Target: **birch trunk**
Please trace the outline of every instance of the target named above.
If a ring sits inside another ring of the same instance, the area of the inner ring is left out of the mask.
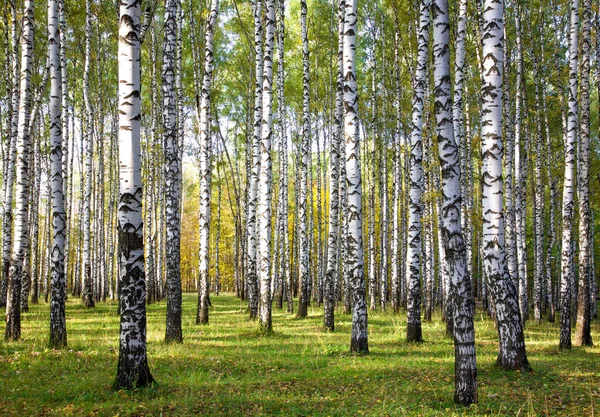
[[[348,215],[347,264],[348,268],[346,272],[351,279],[352,301],[352,331],[350,347],[350,352],[361,353],[368,353],[368,323],[364,274],[363,257],[362,212],[362,187],[360,163],[360,150],[358,108],[358,101],[355,63],[357,22],[357,0],[350,0],[345,3],[343,54],[344,88],[344,128],[346,168],[346,177],[348,197]]]
[[[154,380],[148,367],[146,348],[146,300],[143,249],[142,193],[140,142],[140,114],[141,110],[140,89],[140,44],[139,40],[140,22],[140,2],[136,0],[125,0],[120,3],[119,38],[118,54],[119,60],[119,145],[120,186],[118,209],[118,241],[120,264],[119,290],[120,320],[119,358],[116,378],[113,386],[118,389],[129,389],[151,385]]]
[[[449,298],[452,305],[455,354],[455,403],[467,405],[477,402],[476,361],[475,350],[475,336],[473,322],[474,304],[469,276],[466,269],[466,250],[461,225],[461,177],[458,146],[455,140],[453,120],[457,122],[460,131],[462,116],[459,109],[455,119],[452,114],[452,107],[450,79],[449,21],[447,0],[434,0],[433,6],[435,10],[433,24],[434,90],[435,103],[434,108],[436,119],[436,133],[438,144],[439,159],[442,175],[442,187],[441,228],[444,254],[439,257],[445,261],[439,266],[446,269],[450,279]],[[457,46],[457,58],[455,68],[460,93],[462,93],[462,68],[464,64],[464,42],[466,1],[462,1],[458,32],[462,46]],[[461,103],[462,96],[459,94],[459,106]]]
[[[494,300],[500,345],[497,364],[505,369],[530,370],[525,350],[523,328],[520,319],[516,290],[506,268],[502,193],[503,189],[502,169],[502,66],[504,55],[502,41],[504,24],[503,15],[504,1],[484,0],[483,11],[483,74],[481,124],[482,183],[483,247],[483,267],[490,282],[490,288]]]
[[[403,278],[400,273],[401,239],[400,232],[399,217],[401,214],[400,206],[401,202],[400,199],[402,188],[402,182],[401,178],[402,174],[401,156],[402,148],[401,143],[403,140],[402,136],[401,115],[401,98],[402,90],[400,76],[400,57],[398,52],[399,44],[399,34],[398,21],[396,21],[394,52],[395,56],[394,63],[394,78],[395,84],[394,107],[396,118],[396,127],[394,133],[394,137],[393,150],[394,154],[393,161],[393,187],[392,232],[391,269],[391,306],[394,313],[398,313],[400,306],[400,282]]]
[[[54,348],[66,347],[67,341],[65,309],[66,289],[65,266],[64,262],[65,248],[66,217],[64,206],[63,170],[62,139],[62,85],[62,78],[60,48],[61,42],[59,25],[58,0],[48,0],[48,52],[50,63],[50,80],[51,84],[50,101],[50,140],[51,144],[50,163],[50,178],[52,190],[52,215],[53,237],[51,256],[52,256],[52,269],[51,273],[52,289],[50,308],[50,345]]]
[[[569,78],[568,99],[567,132],[566,140],[564,144],[564,156],[565,160],[564,167],[563,193],[562,206],[562,239],[561,262],[561,316],[559,349],[571,349],[571,306],[572,288],[570,284],[571,276],[574,272],[573,257],[573,226],[574,204],[574,187],[575,145],[577,138],[578,108],[577,101],[578,77],[578,37],[579,15],[579,0],[571,0],[571,8],[569,50]]]
[[[523,132],[522,115],[524,87],[523,84],[523,56],[521,34],[521,27],[520,8],[517,6],[515,19],[516,37],[517,70],[516,87],[515,112],[514,130],[515,128],[514,145],[514,206],[515,228],[515,236],[517,267],[517,279],[513,278],[518,290],[518,297],[521,322],[524,324],[527,317],[527,283],[526,272],[527,266],[525,246],[525,238],[524,234],[525,228],[524,207],[525,203],[523,200],[525,190],[522,189],[526,178],[522,171],[523,166],[522,147]]]
[[[3,213],[2,242],[2,276],[0,282],[0,307],[5,307],[7,302],[7,289],[11,255],[13,223],[13,197],[15,174],[15,167],[17,159],[17,148],[20,107],[20,69],[18,53],[18,34],[16,1],[11,1],[11,29],[12,51],[12,90],[11,105],[12,113],[10,123],[10,141],[8,161],[8,167],[3,171],[6,172],[4,195]]]
[[[260,284],[259,315],[259,329],[264,334],[272,333],[271,272],[270,268],[271,256],[271,229],[272,171],[271,149],[272,135],[272,89],[275,24],[275,0],[266,0],[266,20],[264,49],[262,101],[262,124],[260,154],[259,199],[257,209],[257,220],[260,225],[258,232],[258,251],[257,262],[258,280]]]
[[[535,149],[536,157],[534,167],[535,189],[534,197],[535,205],[534,227],[535,233],[535,251],[534,256],[535,260],[534,285],[534,320],[539,324],[541,320],[542,312],[542,299],[544,270],[543,253],[543,221],[544,205],[543,200],[542,169],[541,158],[543,157],[542,148],[542,133],[541,118],[540,91],[539,82],[535,82],[536,117],[536,136]],[[534,73],[540,74],[538,66],[534,58]]]
[[[24,260],[27,241],[29,180],[28,173],[30,146],[31,148],[29,121],[30,123],[31,93],[31,71],[33,58],[34,26],[34,0],[25,0],[22,22],[21,39],[21,66],[20,91],[16,148],[16,200],[14,230],[14,240],[10,260],[10,267],[7,279],[6,316],[6,328],[5,337],[7,341],[20,339],[21,328],[20,317],[20,302],[22,277],[25,270]]]
[[[421,261],[421,218],[423,207],[421,194],[424,178],[422,163],[423,155],[422,133],[425,90],[427,83],[427,70],[429,51],[430,0],[421,0],[420,7],[418,38],[417,67],[414,81],[412,105],[412,126],[410,142],[410,154],[409,165],[410,175],[409,198],[408,243],[406,256],[407,306],[408,311],[407,324],[407,341],[422,342],[421,316],[421,290],[420,283]]]
[[[581,111],[580,128],[578,178],[579,226],[579,285],[577,305],[577,323],[574,344],[578,346],[592,346],[592,341],[590,325],[591,317],[590,292],[591,280],[596,278],[591,275],[591,258],[593,254],[591,250],[590,231],[591,214],[589,196],[590,144],[590,106],[589,83],[590,79],[591,19],[592,11],[591,0],[583,0],[582,43],[581,84],[580,88],[581,98]]]
[[[210,14],[205,26],[205,39],[204,70],[200,102],[200,197],[201,201],[200,208],[200,254],[198,300],[198,306],[196,324],[208,324],[209,316],[208,312],[209,302],[209,275],[210,265],[209,261],[210,205],[211,196],[210,191],[211,152],[210,113],[212,82],[213,60],[213,42],[219,4],[218,0],[212,0]]]
[[[179,157],[179,149],[175,76],[175,54],[177,39],[177,15],[180,5],[178,0],[168,0],[165,5],[162,74],[162,125],[163,129],[165,194],[166,246],[165,266],[167,307],[166,316],[165,343],[173,342],[178,343],[183,341],[182,330],[182,304],[180,262],[180,241],[181,219],[179,204],[181,189],[181,185],[178,180],[180,168]]]
[[[288,212],[288,149],[286,129],[286,114],[284,90],[284,83],[285,79],[284,64],[285,8],[285,0],[279,0],[277,12],[277,37],[278,59],[277,85],[278,103],[278,118],[280,138],[280,151],[281,165],[280,182],[281,216],[282,220],[281,225],[281,236],[282,242],[280,266],[281,270],[280,272],[284,286],[283,294],[287,302],[287,312],[292,314],[293,310],[291,270],[289,251],[290,246],[289,241]]]
[[[84,202],[83,215],[83,281],[82,290],[83,302],[86,307],[94,307],[92,274],[91,267],[91,230],[92,226],[91,221],[91,209],[92,187],[93,174],[92,172],[93,136],[92,109],[89,94],[89,78],[91,54],[91,21],[90,0],[86,0],[85,47],[85,55],[83,85],[83,97],[85,108],[85,118],[84,144],[83,155],[85,166],[85,190],[83,198]]]
[[[299,209],[299,262],[300,266],[299,270],[300,288],[298,311],[297,316],[303,318],[307,316],[307,308],[309,303],[310,293],[309,285],[310,275],[309,238],[308,223],[308,200],[307,196],[308,190],[308,155],[310,151],[309,145],[310,141],[310,103],[309,80],[309,58],[307,24],[307,5],[306,0],[301,0],[301,24],[302,40],[303,62],[303,99],[301,153],[300,151],[301,170],[299,190],[300,190],[298,203]]]
[[[256,0],[252,0],[252,4],[254,20],[255,58],[255,96],[253,133],[252,146],[252,167],[250,180],[248,200],[247,235],[247,281],[250,318],[255,320],[258,315],[258,306],[259,292],[257,272],[257,239],[259,227],[257,213],[259,176],[260,166],[260,149],[262,108],[263,66],[263,50],[262,1]]]
[[[339,277],[339,260],[338,253],[339,237],[340,203],[339,182],[346,180],[340,177],[340,151],[342,132],[343,102],[343,40],[344,34],[343,30],[345,11],[345,0],[339,0],[337,9],[338,25],[338,46],[336,62],[336,85],[333,135],[330,144],[330,151],[329,216],[328,253],[325,281],[324,306],[324,327],[326,331],[334,332],[335,284]]]

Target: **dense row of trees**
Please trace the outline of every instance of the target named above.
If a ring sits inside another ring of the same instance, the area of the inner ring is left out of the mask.
[[[86,0],[84,9],[71,0],[47,0],[47,9],[30,0],[12,0],[3,6],[0,66],[6,75],[0,82],[0,109],[3,195],[1,305],[6,306],[6,340],[19,340],[21,313],[42,296],[51,303],[50,344],[56,348],[66,346],[65,302],[67,290],[89,307],[108,298],[120,300],[121,330],[117,387],[144,386],[153,381],[146,359],[145,304],[167,299],[165,342],[182,342],[182,290],[198,292],[197,324],[209,324],[210,292],[231,291],[248,303],[248,313],[265,336],[273,332],[272,307],[307,317],[310,305],[324,306],[324,329],[335,331],[335,310],[352,315],[351,352],[368,353],[368,309],[407,310],[406,340],[422,341],[422,324],[438,306],[455,343],[457,404],[477,402],[474,310],[482,307],[496,322],[499,338],[498,364],[505,369],[529,370],[523,331],[532,309],[534,322],[560,314],[560,348],[571,348],[571,325],[576,317],[575,345],[591,345],[590,322],[597,314],[594,227],[600,182],[597,125],[600,69],[599,14],[588,0],[555,1],[549,9],[538,3],[439,0],[359,2],[352,0],[251,1],[183,0],[115,2]]]

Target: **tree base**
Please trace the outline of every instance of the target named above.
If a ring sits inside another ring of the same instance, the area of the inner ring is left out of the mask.
[[[368,344],[368,340],[365,336],[365,338],[352,338],[351,340],[350,353],[367,354],[369,353]]]
[[[91,308],[95,307],[95,304],[93,299],[91,295],[87,295],[83,297],[83,302],[86,308]]]
[[[126,370],[118,369],[116,380],[113,384],[113,390],[130,390],[148,387],[156,383],[151,374],[147,364],[143,366],[140,366],[136,373],[127,372]]]
[[[419,343],[423,342],[422,335],[422,328],[420,323],[416,324],[407,324],[407,334],[406,341],[408,342],[412,342]]]
[[[306,302],[300,301],[298,305],[298,311],[296,317],[299,318],[307,318],[307,311],[308,305]]]

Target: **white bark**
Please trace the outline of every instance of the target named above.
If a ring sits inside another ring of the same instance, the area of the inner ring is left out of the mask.
[[[573,225],[575,181],[574,175],[575,159],[575,146],[577,138],[578,108],[577,98],[578,80],[578,37],[579,15],[579,0],[571,0],[571,24],[569,44],[569,77],[568,100],[567,134],[564,146],[564,170],[562,212],[562,239],[561,262],[561,315],[559,348],[564,349],[571,349],[571,299],[573,289],[570,284],[571,276],[574,272],[573,257]]]
[[[82,296],[85,307],[94,307],[92,275],[91,268],[91,230],[92,226],[91,221],[91,200],[92,196],[93,164],[92,160],[93,150],[93,129],[91,101],[89,95],[89,78],[91,54],[91,21],[90,0],[86,0],[85,45],[85,54],[83,84],[83,98],[85,107],[84,140],[83,158],[84,160],[85,183],[83,215],[83,275]]]
[[[67,340],[65,310],[66,287],[65,268],[65,247],[66,217],[64,205],[63,170],[62,109],[63,99],[62,88],[61,41],[59,25],[58,0],[48,0],[48,51],[50,67],[50,81],[51,85],[50,98],[50,143],[51,147],[50,160],[50,178],[52,190],[52,215],[53,237],[51,254],[52,258],[52,268],[51,272],[52,290],[50,309],[50,344],[56,348],[66,346]]]
[[[310,294],[309,284],[310,274],[309,240],[308,219],[308,207],[309,201],[307,197],[308,193],[308,163],[310,148],[310,103],[309,80],[309,58],[307,24],[307,7],[306,0],[301,0],[301,22],[303,61],[303,100],[302,123],[302,133],[300,157],[301,161],[300,172],[299,199],[298,203],[299,209],[299,237],[298,241],[299,249],[299,262],[300,266],[299,271],[300,289],[298,311],[298,317],[306,317]]]
[[[482,182],[483,246],[483,267],[487,275],[495,306],[500,345],[497,362],[503,369],[530,369],[526,356],[523,329],[520,319],[516,290],[506,267],[503,212],[502,147],[502,75],[504,56],[502,41],[504,24],[503,17],[503,1],[484,0],[483,11],[483,31],[482,35],[483,45],[483,73],[481,125]]]
[[[334,319],[335,299],[335,284],[339,277],[339,261],[338,252],[339,238],[340,202],[339,183],[341,179],[339,174],[340,166],[340,150],[342,130],[343,102],[343,78],[342,71],[343,49],[343,29],[345,9],[345,0],[339,0],[337,9],[338,25],[338,44],[336,64],[336,84],[335,97],[334,126],[330,146],[329,223],[327,261],[324,288],[324,329],[333,332],[335,325]]]
[[[264,48],[262,102],[262,127],[260,152],[259,199],[257,209],[257,220],[260,225],[258,232],[257,278],[260,284],[259,317],[259,326],[262,332],[266,334],[272,332],[271,308],[271,271],[270,267],[271,257],[271,228],[272,172],[271,150],[272,134],[272,89],[275,28],[275,0],[266,0],[266,20]]]
[[[591,318],[590,294],[591,280],[596,278],[591,275],[591,258],[594,254],[591,250],[590,233],[591,215],[589,193],[590,147],[590,97],[589,93],[591,36],[591,0],[583,0],[582,43],[581,84],[581,110],[578,167],[577,171],[579,214],[579,276],[577,310],[577,323],[574,344],[578,346],[592,346],[592,339],[590,326]],[[592,300],[595,304],[595,296]]]
[[[212,0],[209,18],[206,22],[205,37],[204,71],[200,101],[200,215],[199,227],[200,231],[200,252],[198,298],[198,308],[196,320],[197,324],[208,324],[209,284],[209,274],[210,264],[209,247],[210,241],[209,237],[210,227],[210,187],[211,153],[210,115],[212,80],[213,62],[213,45],[214,33],[218,12],[219,0]]]
[[[6,302],[6,325],[5,340],[19,340],[21,331],[20,314],[20,301],[22,277],[25,270],[24,259],[27,242],[29,181],[28,172],[30,148],[30,130],[31,86],[31,72],[33,58],[34,26],[34,0],[25,0],[21,34],[21,66],[20,93],[18,117],[16,169],[16,200],[14,230],[14,244],[12,248],[8,278],[8,286]]]
[[[360,151],[358,111],[358,102],[355,60],[356,53],[357,11],[357,0],[350,0],[345,3],[344,37],[343,46],[344,96],[344,128],[348,208],[347,271],[351,281],[352,297],[352,330],[350,351],[358,353],[368,353],[368,324],[363,259],[362,208],[362,187],[360,163]]]
[[[262,111],[263,63],[263,50],[262,1],[256,0],[252,0],[252,4],[254,20],[255,58],[255,95],[253,132],[252,147],[252,156],[251,173],[248,197],[247,236],[247,289],[249,304],[250,318],[255,319],[258,314],[258,303],[259,293],[257,273],[257,238],[259,225],[257,219],[258,190],[260,165],[260,146]]]
[[[166,230],[166,248],[165,265],[167,310],[166,317],[165,342],[182,342],[182,309],[180,263],[180,241],[181,217],[179,204],[181,192],[181,184],[179,180],[180,169],[176,93],[175,79],[176,75],[177,17],[180,5],[178,0],[167,0],[165,7],[162,73],[162,118],[164,153],[165,204]]]
[[[140,89],[140,44],[139,40],[140,20],[140,2],[136,0],[124,0],[120,2],[119,38],[118,50],[119,66],[119,163],[120,180],[118,210],[118,219],[120,274],[119,280],[120,300],[120,331],[118,368],[114,387],[128,389],[149,385],[154,381],[147,364],[146,345],[146,301],[143,248],[142,195],[140,138],[140,114],[141,110]]]
[[[408,310],[407,327],[407,341],[422,341],[421,318],[421,293],[420,282],[421,260],[421,217],[423,210],[421,199],[424,178],[422,165],[423,153],[422,133],[423,121],[423,113],[429,51],[430,0],[422,0],[420,4],[420,11],[418,37],[417,68],[413,88],[412,113],[412,127],[410,141],[410,157],[409,162],[410,170],[408,231],[406,259],[407,305]]]

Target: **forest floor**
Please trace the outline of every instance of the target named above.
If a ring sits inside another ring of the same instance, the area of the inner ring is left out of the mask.
[[[48,304],[34,305],[23,316],[22,341],[0,344],[0,416],[214,416],[218,415],[349,416],[365,415],[376,416],[443,416],[456,415],[479,416],[593,416],[600,411],[600,321],[592,322],[592,333],[597,346],[589,348],[575,347],[569,352],[558,350],[559,323],[527,323],[525,344],[533,373],[505,372],[496,367],[497,335],[492,322],[478,310],[476,317],[476,327],[479,403],[467,408],[453,405],[453,343],[445,335],[445,328],[438,313],[430,323],[423,323],[423,344],[405,343],[406,314],[369,312],[369,356],[349,355],[351,316],[336,313],[336,332],[322,332],[322,309],[309,308],[309,318],[302,320],[275,308],[273,313],[274,335],[267,337],[259,336],[256,323],[248,320],[244,304],[230,294],[211,297],[210,325],[195,325],[196,294],[184,294],[183,345],[163,343],[166,305],[162,302],[148,306],[148,361],[157,384],[150,388],[129,392],[112,390],[118,355],[118,319],[115,302],[87,309],[77,299],[70,299],[67,306],[68,348],[63,350],[47,349],[49,314]]]

